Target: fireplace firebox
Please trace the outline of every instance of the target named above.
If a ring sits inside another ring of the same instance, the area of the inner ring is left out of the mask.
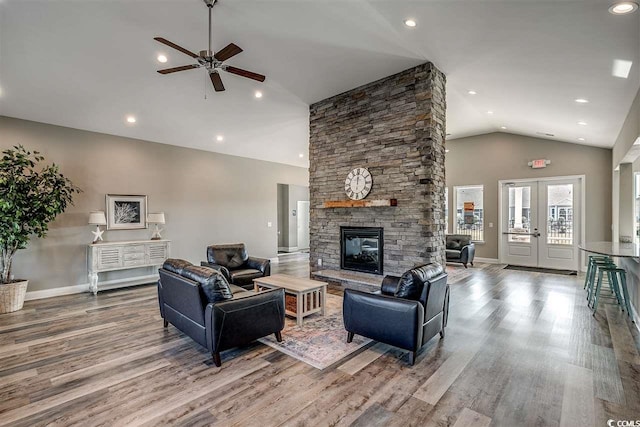
[[[347,270],[351,270],[376,274],[383,274],[383,228],[375,227],[345,227],[340,227],[341,235],[341,268]]]

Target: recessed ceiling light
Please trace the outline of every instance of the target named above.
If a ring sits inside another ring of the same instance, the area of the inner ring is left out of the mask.
[[[500,129],[505,130],[508,128],[505,126],[501,126]]]
[[[127,116],[126,121],[129,123],[136,123],[136,118],[133,116]]]
[[[256,91],[254,95],[255,95],[255,98],[262,98],[263,95],[261,91]]]
[[[164,55],[161,54],[157,56],[157,58],[158,62],[162,63],[166,63],[168,59],[166,59],[168,58]]]
[[[615,15],[621,15],[631,13],[638,9],[638,3],[631,1],[623,1],[613,5],[609,8],[609,12]]]
[[[473,90],[469,90],[467,93],[470,95],[476,95],[477,93],[477,92]]]
[[[222,142],[224,139],[225,138],[221,135],[217,135],[216,138],[216,139],[218,142]]]
[[[487,114],[491,115],[495,113],[492,111],[487,111]]]
[[[589,100],[582,98],[579,98],[575,99],[576,104],[577,103],[584,104],[589,103]]]
[[[581,137],[579,137],[578,140],[581,141],[585,141],[585,138]]]
[[[299,158],[303,158],[304,156],[304,154],[300,153],[299,156]]]
[[[412,28],[417,26],[417,22],[413,19],[406,19],[405,21],[404,19],[404,23],[407,27],[411,27]]]
[[[623,78],[628,78],[633,62],[625,60],[615,59],[613,63],[612,71],[612,75],[616,77]]]
[[[580,125],[585,126],[589,123],[582,121],[578,121],[577,124]]]
[[[449,149],[445,149],[445,153],[449,153],[450,150]]]

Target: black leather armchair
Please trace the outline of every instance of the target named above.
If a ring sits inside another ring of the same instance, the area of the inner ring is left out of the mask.
[[[245,246],[242,242],[237,244],[213,245],[207,247],[207,261],[201,263],[201,265],[220,270],[230,283],[250,290],[253,289],[253,279],[270,275],[270,260],[248,256]]]
[[[475,254],[475,245],[471,241],[471,236],[467,235],[446,235],[446,247],[445,249],[447,262],[455,262],[462,263],[466,269],[468,263],[473,266],[473,262]]]
[[[438,333],[444,338],[449,306],[449,287],[447,283],[447,276],[440,264],[434,263],[417,267],[404,273],[402,277],[392,276],[385,276],[380,292],[368,293],[350,289],[345,289],[343,308],[344,325],[348,333],[347,341],[351,342],[355,333],[409,351],[409,363],[413,366],[418,350]]]
[[[284,291],[280,289],[269,290],[256,293],[227,283],[218,271],[203,267],[194,266],[184,260],[168,259],[159,271],[158,296],[160,311],[165,327],[170,323],[210,351],[216,366],[221,366],[220,351],[246,344],[257,339],[273,333],[278,341],[282,341],[281,332],[284,327],[285,314],[284,303]]]

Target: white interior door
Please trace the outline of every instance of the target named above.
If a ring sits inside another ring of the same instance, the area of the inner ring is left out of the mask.
[[[501,212],[502,222],[501,251],[501,262],[514,265],[557,269],[578,270],[579,258],[578,248],[581,212],[581,181],[577,179],[555,179],[502,184]]]
[[[579,256],[578,242],[581,200],[580,181],[576,179],[564,180],[541,181],[539,185],[539,205],[541,209],[539,220],[541,235],[539,239],[539,267],[573,270],[578,270]]]
[[[309,247],[309,239],[310,241],[309,231],[310,201],[297,201],[297,246],[299,250],[308,249]]]
[[[537,213],[538,191],[538,182],[521,182],[502,185],[502,245],[502,262],[513,265],[538,267],[538,217]]]

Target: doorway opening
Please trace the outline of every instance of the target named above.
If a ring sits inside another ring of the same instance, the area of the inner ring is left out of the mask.
[[[309,187],[290,184],[277,184],[277,223],[278,255],[296,254],[309,251],[309,216],[310,212],[309,199]]]
[[[580,269],[580,252],[578,248],[584,237],[584,176],[556,177],[535,180],[505,180],[499,182],[500,190],[499,204],[500,212],[499,244],[500,262],[516,266],[576,271]]]

